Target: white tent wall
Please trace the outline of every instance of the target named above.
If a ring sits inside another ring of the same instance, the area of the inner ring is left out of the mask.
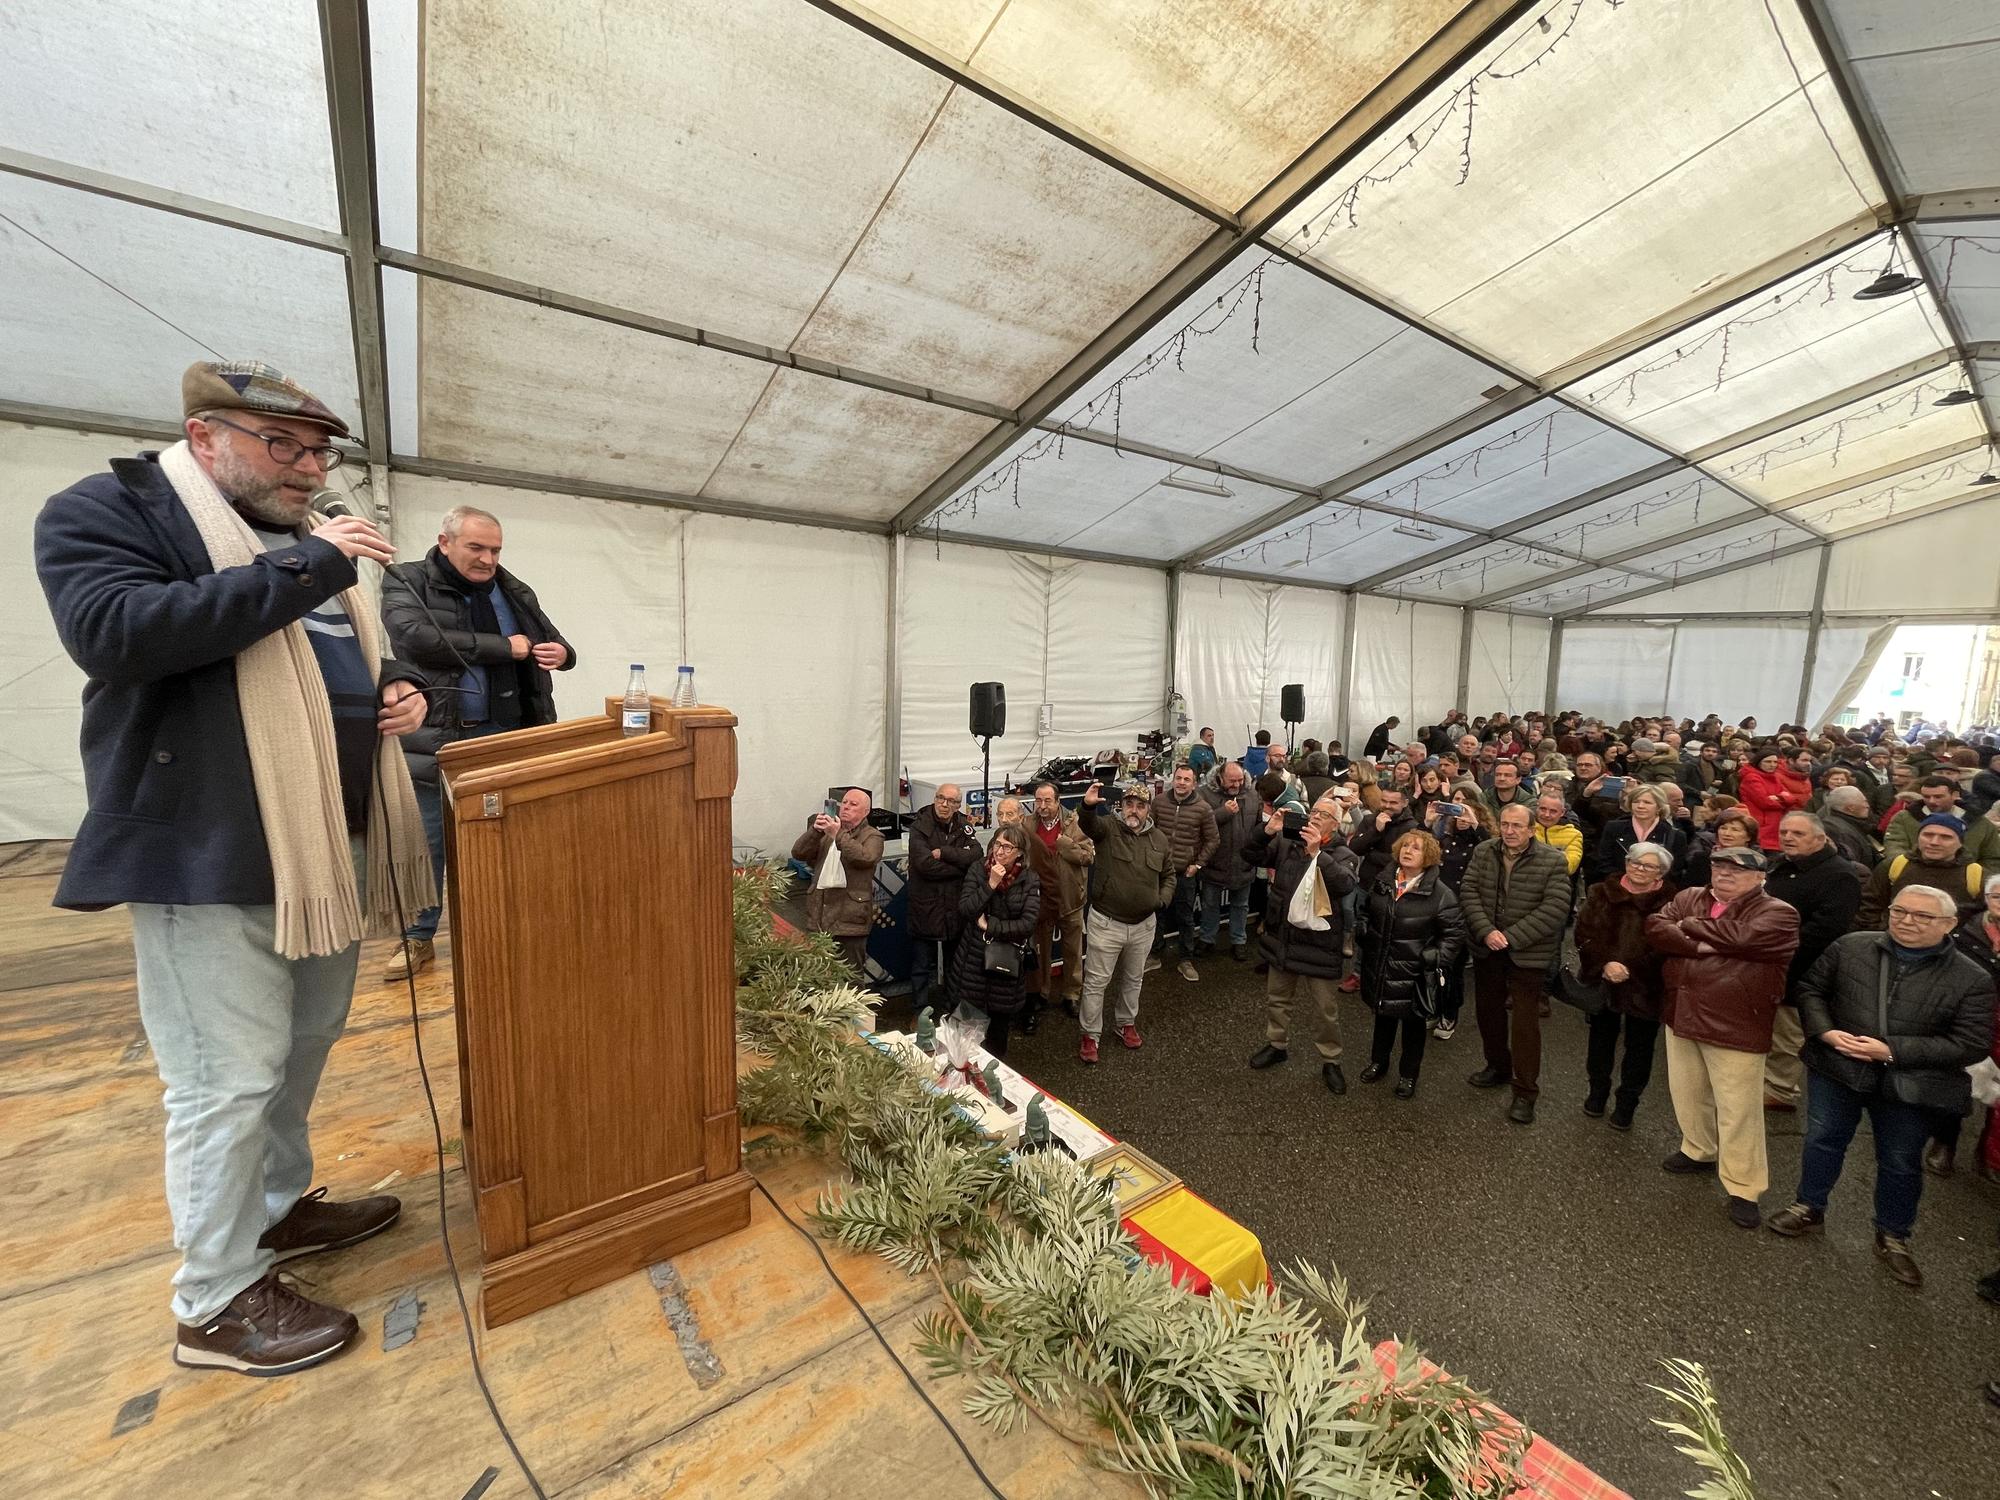
[[[1847,705],[1862,686],[1898,628],[1899,620],[1894,617],[1881,622],[1855,625],[1829,626],[1821,631],[1808,698],[1806,724],[1815,729],[1832,721]]]
[[[1752,715],[1767,727],[1792,719],[1804,661],[1807,625],[1801,620],[1795,622],[1721,623],[1684,623],[1677,625],[1664,704],[1654,705],[1677,717],[1700,718],[1713,711],[1732,724]],[[1626,711],[1635,712],[1647,705],[1634,704]]]
[[[1466,681],[1465,703],[1455,704],[1471,714],[1483,714],[1502,707],[1514,712],[1543,705],[1552,626],[1549,620],[1491,611],[1473,611],[1470,660],[1461,665]]]
[[[1177,635],[1177,689],[1187,698],[1192,732],[1206,725],[1215,728],[1217,748],[1226,757],[1240,753],[1258,728],[1270,729],[1275,741],[1283,744],[1282,687],[1292,682],[1302,685],[1306,712],[1300,733],[1323,740],[1338,737],[1341,712],[1338,694],[1347,597],[1343,592],[1191,574],[1182,579]]]
[[[1463,616],[1461,610],[1362,594],[1357,601],[1355,660],[1349,698],[1351,739],[1359,743],[1376,724],[1393,715],[1399,717],[1405,730],[1433,722],[1456,703],[1458,672],[1458,655]]]
[[[902,761],[915,781],[980,780],[980,749],[968,732],[970,683],[1002,681],[1008,696],[1007,735],[993,744],[993,776],[996,786],[1009,774],[1027,776],[1050,756],[1096,752],[1113,744],[1128,745],[1140,732],[1161,726],[1166,690],[1167,575],[1164,571],[915,539],[906,544],[900,641]],[[1039,729],[1039,709],[1050,704],[1053,728],[1045,734]]]
[[[1828,575],[1826,609],[1832,612],[1883,612],[1959,609],[2000,612],[2000,498],[1996,498],[1835,543]]]
[[[1672,626],[1635,625],[1619,627],[1570,625],[1563,634],[1558,672],[1557,709],[1574,709],[1588,716],[1617,720],[1638,711],[1657,711],[1665,695],[1673,643]]]
[[[1642,598],[1610,604],[1592,612],[1592,617],[1638,615],[1665,619],[1681,614],[1803,612],[1811,610],[1818,569],[1818,551],[1809,550],[1646,595]]]

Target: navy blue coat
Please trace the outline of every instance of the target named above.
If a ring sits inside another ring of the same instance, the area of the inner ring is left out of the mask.
[[[35,525],[35,564],[62,643],[87,676],[80,743],[89,805],[54,899],[57,906],[90,911],[121,903],[269,904],[276,896],[237,696],[235,655],[300,617],[356,582],[354,564],[329,542],[313,539],[219,572],[212,569],[198,529],[150,452],[112,461],[110,473],[89,476],[48,500]],[[413,669],[385,661],[381,678],[424,681]]]

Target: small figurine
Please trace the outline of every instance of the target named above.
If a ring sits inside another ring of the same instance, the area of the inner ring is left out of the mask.
[[[1044,1104],[1045,1096],[1038,1091],[1027,1105],[1022,1138],[1022,1149],[1029,1151],[1041,1151],[1049,1149],[1052,1139],[1052,1134]]]
[[[997,1106],[1003,1109],[1008,1108],[997,1060],[988,1063],[981,1076],[988,1097]]]
[[[928,1005],[920,1010],[915,1023],[914,1041],[918,1049],[927,1055],[934,1055],[937,1049],[936,1031],[932,1010]]]

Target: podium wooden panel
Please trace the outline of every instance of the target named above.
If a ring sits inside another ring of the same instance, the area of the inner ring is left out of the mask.
[[[748,1224],[751,1181],[741,1167],[736,1099],[730,806],[736,778],[735,716],[714,706],[677,709],[653,699],[653,733],[624,738],[615,699],[604,714],[451,745],[441,750],[465,1164],[474,1190],[484,1262],[480,1309],[488,1327],[506,1322]]]

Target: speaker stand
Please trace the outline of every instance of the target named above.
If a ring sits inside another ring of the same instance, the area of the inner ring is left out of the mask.
[[[994,818],[990,795],[990,752],[991,736],[981,738],[982,750],[982,813],[989,831],[997,825]]]

